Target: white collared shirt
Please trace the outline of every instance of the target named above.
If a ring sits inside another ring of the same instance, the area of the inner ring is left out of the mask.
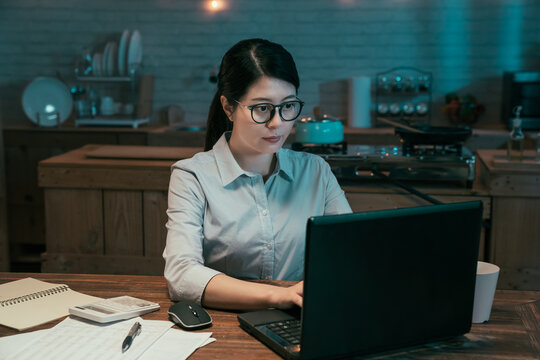
[[[169,187],[168,204],[167,241],[163,256],[166,262],[164,274],[168,282],[170,295],[173,300],[186,300],[200,303],[206,285],[214,275],[221,273],[240,279],[302,280],[303,276],[306,225],[308,217],[326,214],[350,213],[351,209],[340,186],[327,163],[319,156],[307,153],[281,149],[276,153],[277,159],[275,170],[265,182],[260,174],[242,170],[232,155],[227,142],[230,133],[225,133],[210,151],[199,153],[189,159],[179,161],[173,164]]]

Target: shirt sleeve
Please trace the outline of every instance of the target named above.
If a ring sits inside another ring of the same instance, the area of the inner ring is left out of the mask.
[[[163,253],[165,264],[164,275],[168,283],[169,292],[172,300],[181,300],[201,303],[203,293],[207,284],[211,278],[220,273],[204,265],[203,250],[203,226],[205,206],[205,197],[204,192],[195,174],[187,170],[174,168],[171,174],[168,196],[168,214],[166,246]]]
[[[324,178],[326,179],[326,195],[325,208],[324,215],[330,215],[352,213],[352,210],[347,200],[344,192],[341,188],[334,174],[333,174],[329,165],[326,161],[322,161],[323,173],[325,174]]]

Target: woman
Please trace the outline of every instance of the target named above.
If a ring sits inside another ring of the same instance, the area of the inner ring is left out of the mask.
[[[196,154],[193,158],[179,161],[173,165],[169,189],[168,207],[167,242],[163,255],[166,262],[165,273],[172,299],[197,302],[209,307],[232,309],[265,308],[269,307],[286,308],[302,304],[302,281],[288,288],[246,281],[252,279],[302,280],[306,224],[309,216],[352,212],[327,163],[320,156],[281,149],[304,105],[297,97],[299,79],[293,57],[280,45],[261,39],[251,39],[238,42],[223,57],[218,76],[218,88],[209,111],[205,152]]]

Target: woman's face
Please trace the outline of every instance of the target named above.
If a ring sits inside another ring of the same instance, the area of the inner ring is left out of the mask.
[[[229,144],[231,148],[245,155],[272,154],[277,152],[282,146],[292,129],[295,121],[283,121],[280,116],[278,107],[275,110],[274,116],[267,122],[262,124],[257,123],[252,119],[251,111],[247,106],[263,103],[267,103],[278,105],[291,100],[297,100],[295,87],[291,83],[271,77],[263,76],[252,85],[244,96],[237,101],[243,105],[237,103],[229,104],[223,96],[222,103],[225,111],[233,123],[233,129]],[[262,109],[268,111],[268,107]],[[232,105],[236,105],[235,109]]]

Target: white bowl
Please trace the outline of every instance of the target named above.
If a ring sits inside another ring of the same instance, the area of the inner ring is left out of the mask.
[[[69,117],[73,109],[73,102],[71,94],[68,87],[62,82],[56,78],[50,77],[38,77],[31,82],[24,90],[22,96],[22,107],[27,117],[34,123],[40,126],[51,127],[61,124]]]

